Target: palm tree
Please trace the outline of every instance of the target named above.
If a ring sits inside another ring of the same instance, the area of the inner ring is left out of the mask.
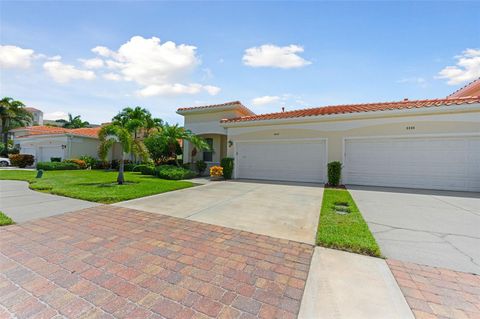
[[[6,145],[8,144],[8,132],[13,129],[20,127],[26,126],[31,124],[33,120],[32,114],[26,110],[25,105],[21,102],[13,99],[9,97],[5,97],[0,100],[0,119],[2,139],[3,144]],[[8,155],[8,149],[6,146],[3,151],[3,155]]]
[[[74,117],[69,112],[68,117],[69,117],[68,121],[66,121],[63,127],[68,128],[82,128],[87,127],[91,124],[90,123],[86,121],[82,121],[80,115],[78,115]]]
[[[162,129],[161,134],[164,139],[169,151],[170,155],[174,157],[176,165],[179,166],[176,150],[178,146],[180,140],[186,140],[190,142],[193,146],[200,150],[208,150],[210,147],[206,141],[202,138],[197,136],[190,131],[185,129],[177,124],[173,125],[168,125],[168,122]]]
[[[121,150],[122,156],[119,165],[119,170],[117,179],[117,183],[121,186],[124,182],[124,165],[125,155],[129,153],[140,155],[145,161],[148,157],[148,153],[143,142],[134,139],[129,129],[117,123],[118,124],[112,124],[102,127],[99,133],[100,146],[99,147],[99,156],[105,161],[108,153],[115,143],[119,143],[122,149]]]

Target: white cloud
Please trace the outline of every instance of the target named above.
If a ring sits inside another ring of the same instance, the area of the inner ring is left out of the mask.
[[[112,51],[106,47],[102,46],[98,46],[94,48],[91,51],[101,56],[106,57],[113,57],[115,56],[115,52]]]
[[[450,85],[456,85],[467,82],[472,81],[480,77],[480,49],[468,49],[463,51],[461,55],[456,56],[457,62],[455,66],[448,66],[441,70],[436,78],[443,79],[448,79],[447,83]]]
[[[96,69],[100,68],[104,66],[104,62],[102,59],[98,58],[94,58],[90,59],[80,59],[80,60],[83,64],[85,68],[90,69]]]
[[[44,119],[49,120],[55,120],[64,119],[68,119],[68,115],[66,112],[60,111],[57,111],[53,112],[44,114]]]
[[[252,100],[252,104],[256,106],[267,105],[276,102],[280,101],[281,97],[279,96],[263,96],[255,98]]]
[[[220,88],[212,86],[204,86],[200,84],[188,84],[186,85],[182,84],[177,83],[171,84],[149,85],[142,89],[137,92],[138,95],[145,97],[160,95],[176,95],[189,94],[189,95],[201,93],[203,91],[205,91],[211,95],[215,95],[219,93]]]
[[[48,74],[53,78],[53,80],[59,83],[66,83],[72,80],[80,79],[85,80],[91,80],[95,79],[95,74],[93,71],[81,70],[72,65],[65,64],[58,60],[54,60],[52,61],[48,61],[43,64],[43,67]]]
[[[397,83],[410,83],[415,84],[423,88],[428,86],[427,80],[425,78],[421,77],[405,77],[407,78],[403,78],[397,81]]]
[[[118,81],[122,80],[122,78],[119,74],[113,73],[105,73],[104,75],[103,73],[103,78],[108,79],[106,80]]]
[[[266,44],[259,47],[254,47],[246,49],[242,60],[245,65],[256,67],[270,67],[283,68],[285,69],[302,67],[311,64],[311,62],[304,59],[297,54],[304,51],[303,47],[296,45],[292,45],[281,47],[270,44]]]
[[[137,93],[141,96],[167,95],[174,94],[193,94],[204,92],[214,95],[218,93],[220,89],[216,87],[194,83],[186,83],[190,75],[200,63],[196,55],[196,46],[182,44],[178,45],[173,42],[169,41],[162,43],[159,38],[153,37],[148,39],[140,36],[134,36],[129,41],[122,45],[117,51],[113,51],[106,47],[102,46],[97,46],[91,50],[102,57],[108,57],[109,59],[105,61],[106,66],[115,72],[103,75],[105,79],[132,81],[143,87]]]
[[[28,49],[24,49],[17,46],[7,45],[0,45],[0,68],[21,68],[25,69],[30,67],[31,63],[34,58],[34,50]]]
[[[213,96],[218,94],[221,90],[220,88],[215,86],[210,85],[207,85],[203,86],[204,90],[209,94]]]

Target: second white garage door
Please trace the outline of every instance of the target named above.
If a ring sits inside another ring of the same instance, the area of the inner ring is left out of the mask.
[[[468,136],[464,137],[396,138],[345,139],[344,183],[348,184],[433,189],[469,191],[480,191],[480,136]]]
[[[315,140],[311,141],[287,141],[247,142],[238,142],[236,148],[236,178],[288,181],[324,183],[325,179],[326,165],[326,142],[323,140]]]

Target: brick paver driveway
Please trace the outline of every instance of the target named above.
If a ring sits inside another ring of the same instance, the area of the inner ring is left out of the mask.
[[[313,250],[312,246],[188,220],[111,206],[100,206],[0,229],[0,317],[49,318],[59,314],[76,318],[210,318],[294,318],[298,312]]]
[[[480,276],[436,267],[426,266],[391,259],[387,261],[408,303],[417,319],[476,319],[480,318]]]

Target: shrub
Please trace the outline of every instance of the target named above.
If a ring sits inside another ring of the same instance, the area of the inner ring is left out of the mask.
[[[199,161],[196,161],[195,165],[196,167],[197,172],[198,170],[199,175],[202,175],[207,167],[207,164],[202,160],[198,160]]]
[[[61,157],[51,157],[50,160],[52,162],[61,162],[62,161]]]
[[[156,170],[156,175],[160,178],[172,180],[176,180],[187,179],[195,177],[196,175],[193,171],[180,167],[169,165],[163,165],[156,167],[155,172]]]
[[[94,168],[95,165],[97,161],[94,157],[86,155],[83,155],[82,157],[81,155],[79,159],[84,161],[86,163],[87,167]]]
[[[134,171],[142,172],[140,173],[143,175],[155,175],[155,166],[146,164],[141,164],[143,165],[137,165]]]
[[[216,177],[220,177],[223,176],[223,168],[220,166],[212,166],[210,169],[210,176]]]
[[[34,156],[29,154],[13,154],[9,156],[10,161],[11,159],[11,163],[13,166],[17,166],[20,168],[25,168],[26,166],[30,166],[34,164]]]
[[[341,177],[342,163],[338,161],[336,161],[328,163],[328,184],[331,186],[338,186],[340,182]]]
[[[92,167],[94,169],[106,169],[110,168],[110,162],[106,161],[96,160]]]
[[[54,170],[76,170],[80,169],[79,165],[73,162],[38,162],[36,168],[37,166],[37,170],[41,169],[45,171]]]
[[[85,161],[80,159],[70,159],[63,161],[66,163],[74,163],[78,165],[80,169],[86,169],[87,167],[87,165]]]
[[[225,179],[231,179],[232,177],[234,166],[234,159],[232,158],[226,157],[221,160],[221,166],[223,169],[223,175]]]
[[[131,163],[126,163],[124,166],[124,171],[131,171],[133,172],[135,167],[138,165]]]

